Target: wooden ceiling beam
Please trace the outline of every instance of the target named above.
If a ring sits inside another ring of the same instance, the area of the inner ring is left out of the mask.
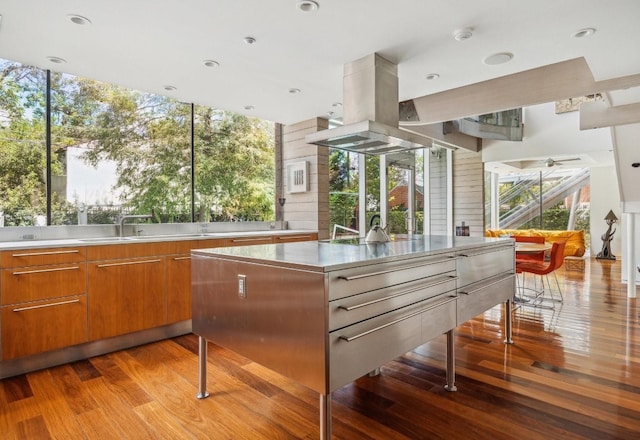
[[[517,108],[540,104],[613,90],[623,89],[640,85],[640,74],[633,75],[601,81],[595,81],[585,59],[581,57],[465,86],[413,99],[420,124],[430,124]]]
[[[582,103],[580,107],[580,130],[584,130],[630,124],[636,123],[640,123],[640,103],[634,103],[620,106],[610,107],[604,102],[589,102],[587,103]]]

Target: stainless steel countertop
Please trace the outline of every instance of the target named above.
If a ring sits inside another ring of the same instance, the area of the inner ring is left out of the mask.
[[[341,269],[425,256],[486,246],[513,243],[513,238],[466,237],[426,235],[396,235],[394,240],[387,243],[365,243],[353,244],[336,241],[319,241],[258,245],[192,250],[192,255],[199,256],[219,257],[228,259],[272,264],[276,266],[296,268],[318,272],[328,272]]]
[[[196,233],[183,233],[140,236],[129,236],[121,238],[117,237],[96,237],[78,238],[25,240],[0,242],[0,251],[5,250],[12,250],[57,247],[89,246],[115,244],[149,243],[171,241],[203,240],[221,238],[233,238],[269,236],[276,236],[312,234],[318,231],[306,230],[261,230],[257,231],[218,232]]]

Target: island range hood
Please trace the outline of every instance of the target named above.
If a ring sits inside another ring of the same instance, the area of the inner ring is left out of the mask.
[[[343,89],[343,126],[309,134],[304,138],[307,143],[361,153],[377,155],[429,147],[433,145],[433,139],[421,134],[401,128],[399,128],[399,114],[397,65],[374,53],[344,66]]]

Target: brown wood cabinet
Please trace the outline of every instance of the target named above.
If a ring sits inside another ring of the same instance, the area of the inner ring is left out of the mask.
[[[193,240],[129,243],[74,247],[58,247],[22,250],[0,251],[0,302],[1,360],[9,360],[75,345],[189,320],[192,314],[190,253],[192,249],[312,240],[318,239],[316,233],[277,236],[271,235],[229,238],[212,238]]]
[[[51,300],[34,302],[16,305],[2,306],[1,311],[2,327],[2,359],[7,360],[44,352],[82,343],[87,341],[87,328],[86,295],[78,295]]]
[[[166,273],[164,256],[153,256],[142,258],[88,262],[88,300],[89,340],[92,341],[160,326],[165,324],[167,307],[166,298]]]
[[[85,248],[49,248],[41,249],[4,251],[0,253],[0,260],[4,268],[0,272],[0,288],[2,351],[2,360],[14,359],[85,342],[87,341],[86,276]]]

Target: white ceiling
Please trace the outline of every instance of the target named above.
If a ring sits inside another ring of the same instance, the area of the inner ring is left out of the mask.
[[[640,0],[318,0],[319,10],[305,14],[296,7],[298,0],[1,0],[0,7],[0,58],[11,60],[169,96],[187,102],[216,107],[287,124],[315,117],[341,116],[341,109],[331,105],[342,101],[343,65],[375,52],[398,65],[400,100],[412,99],[552,64],[583,57],[596,82],[640,73]],[[640,189],[635,188],[640,168],[631,170],[629,163],[639,160],[636,140],[640,137],[640,123],[607,130],[614,142],[616,165],[623,199],[638,200],[640,212]],[[610,106],[640,102],[640,86],[629,90],[608,92]],[[513,52],[514,58],[504,65],[484,65],[482,59],[498,52]],[[473,28],[472,38],[458,42],[452,37],[456,29]],[[70,22],[69,13],[87,17],[92,24],[81,26]],[[544,159],[552,155],[541,151],[539,156],[530,152],[510,160]],[[573,32],[591,27],[597,31],[591,37],[573,38]],[[581,151],[564,152],[556,144],[553,158],[572,157]],[[207,59],[219,61],[219,67],[209,69],[202,64]],[[54,64],[47,59],[51,56],[64,58],[65,64]],[[505,161],[514,148],[493,159]],[[424,79],[431,72],[441,75],[432,81]],[[245,44],[244,37],[255,37],[255,44]],[[602,163],[602,159],[592,156],[583,160]],[[463,99],[460,106],[460,116],[466,115]],[[525,128],[525,136],[532,138],[535,134]],[[288,93],[291,88],[301,89],[299,94]],[[177,89],[168,92],[163,87],[171,85]]]
[[[398,64],[401,101],[581,56],[585,57],[596,81],[640,73],[640,54],[636,46],[640,40],[640,0],[546,0],[524,1],[502,0],[318,0],[319,10],[306,14],[296,9],[297,0],[84,0],[3,0],[0,4],[0,57],[174,97],[180,100],[227,109],[287,124],[340,111],[331,105],[342,100],[342,65],[374,52]],[[514,53],[512,62],[490,67],[481,62],[485,56],[506,51]],[[473,28],[472,39],[455,41],[453,31],[467,27]],[[586,27],[596,28],[594,36],[581,39],[571,38],[573,32]],[[91,20],[91,25],[79,26],[69,21],[68,14],[79,14]],[[212,58],[221,64],[216,68],[206,68],[201,61]],[[53,64],[47,60],[48,55],[66,59],[66,64]],[[429,81],[424,79],[428,73],[439,73],[440,79]],[[250,46],[243,41],[248,35],[258,40]],[[176,86],[176,91],[164,91],[166,85]],[[297,94],[289,94],[290,87],[302,90]]]

